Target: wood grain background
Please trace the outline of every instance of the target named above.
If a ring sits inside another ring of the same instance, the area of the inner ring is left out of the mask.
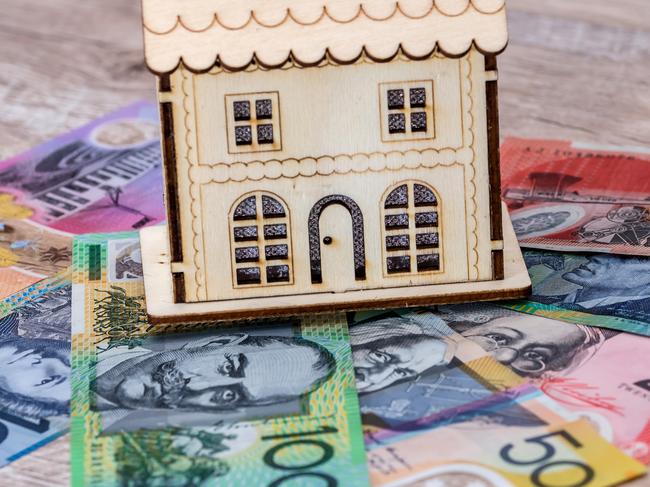
[[[517,136],[568,139],[605,145],[650,146],[650,27],[645,0],[509,0],[510,45],[500,59],[501,136]],[[20,0],[0,0],[0,159],[7,158],[113,110],[140,99],[154,99],[154,78],[144,69],[141,43],[140,8],[138,0]],[[69,484],[69,440],[66,436],[0,470],[0,486],[64,486]],[[648,486],[650,482],[644,479],[635,483],[635,487]]]

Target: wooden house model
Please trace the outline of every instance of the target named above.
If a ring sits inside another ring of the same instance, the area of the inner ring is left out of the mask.
[[[238,0],[142,0],[146,64],[158,77],[168,226],[146,229],[141,235],[148,308],[152,321],[242,317],[340,309],[371,308],[525,296],[530,284],[511,226],[500,200],[496,57],[508,43],[504,0]]]

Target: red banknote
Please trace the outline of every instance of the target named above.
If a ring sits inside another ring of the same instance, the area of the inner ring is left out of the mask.
[[[525,247],[567,251],[602,252],[650,256],[650,149],[599,148],[563,141],[524,139],[507,139],[501,149],[502,195],[508,205],[520,244]]]

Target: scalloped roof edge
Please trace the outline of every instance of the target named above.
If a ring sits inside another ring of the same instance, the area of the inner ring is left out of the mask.
[[[303,68],[315,67],[320,65],[323,61],[328,61],[336,65],[348,65],[356,63],[360,59],[365,56],[373,62],[382,63],[390,62],[401,55],[411,60],[417,61],[427,59],[439,53],[448,58],[460,58],[464,56],[473,49],[475,49],[485,55],[491,55],[496,56],[501,54],[507,47],[507,42],[500,51],[485,51],[473,42],[465,51],[456,54],[448,53],[441,49],[436,45],[432,51],[423,56],[411,56],[400,47],[392,56],[384,59],[376,59],[366,53],[363,49],[355,58],[348,61],[337,60],[328,53],[324,54],[317,62],[302,62],[291,54],[282,62],[276,65],[266,65],[258,59],[254,52],[248,63],[240,67],[235,67],[229,66],[220,61],[218,54],[214,62],[208,67],[197,69],[189,65],[181,58],[173,68],[165,71],[158,71],[145,62],[145,64],[148,70],[153,74],[160,76],[172,74],[182,66],[189,71],[195,74],[204,74],[210,71],[216,67],[219,67],[228,72],[238,72],[246,70],[252,66],[257,65],[268,70],[282,68],[291,63]]]
[[[240,30],[253,23],[265,28],[273,28],[289,20],[307,26],[317,24],[324,16],[337,23],[348,23],[363,15],[373,20],[380,21],[386,20],[399,13],[412,19],[421,19],[435,12],[450,17],[462,16],[470,8],[487,15],[493,14],[504,8],[505,0],[426,0],[429,4],[424,10],[420,4],[418,9],[413,7],[414,0],[385,1],[385,5],[393,6],[389,13],[380,13],[379,9],[363,2],[359,3],[354,12],[346,15],[324,2],[322,7],[312,8],[311,15],[305,15],[305,11],[289,7],[265,11],[240,9],[239,15],[226,15],[223,10],[214,9],[204,13],[200,21],[184,12],[160,14],[157,7],[160,0],[143,0],[143,28],[153,34],[166,35],[179,28],[198,33],[216,26],[229,30]],[[178,0],[166,0],[173,3]],[[454,4],[456,8],[451,8],[450,4]],[[236,22],[231,17],[236,17]]]
[[[415,18],[407,15],[397,8],[391,16],[379,20],[362,14],[351,21],[344,23],[333,20],[328,16],[321,16],[313,25],[298,24],[289,16],[281,24],[265,27],[254,22],[237,29],[227,29],[216,23],[201,31],[189,30],[178,24],[171,30],[162,34],[145,29],[145,60],[149,69],[157,75],[174,72],[181,64],[193,72],[206,72],[216,65],[231,71],[242,70],[254,63],[269,69],[280,67],[291,61],[303,67],[315,66],[327,58],[337,64],[352,64],[364,55],[376,62],[389,62],[400,52],[410,59],[423,59],[438,51],[449,57],[457,57],[465,54],[473,47],[485,54],[500,54],[508,43],[505,7],[493,13],[486,14],[475,9],[470,2],[468,9],[458,16],[442,15],[436,9],[425,16]]]

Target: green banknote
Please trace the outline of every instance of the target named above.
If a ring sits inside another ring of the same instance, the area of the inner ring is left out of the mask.
[[[522,312],[544,316],[566,322],[610,328],[643,335],[650,336],[650,258],[609,254],[576,254],[541,251],[524,251],[524,257],[532,282],[532,294],[529,300],[521,300],[507,303],[509,308]]]
[[[228,485],[236,486],[369,485],[346,318],[342,314],[307,316],[273,321],[219,324],[151,325],[147,324],[139,243],[136,233],[85,235],[75,239],[73,255],[72,380],[71,422],[72,442],[72,484],[76,486],[153,486],[166,487]]]

